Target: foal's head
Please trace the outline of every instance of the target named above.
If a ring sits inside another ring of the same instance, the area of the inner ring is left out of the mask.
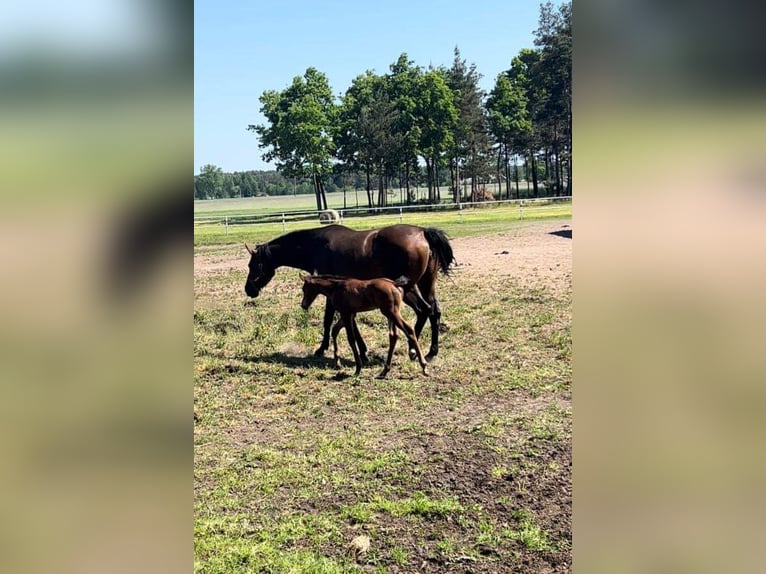
[[[251,256],[248,266],[249,271],[245,286],[245,292],[250,297],[257,297],[263,287],[272,279],[275,274],[275,270],[271,260],[271,254],[267,244],[260,245],[253,249],[244,244]]]
[[[302,275],[303,285],[302,289],[303,295],[301,306],[304,310],[308,310],[311,305],[320,294],[328,295],[333,285],[325,278],[314,275]]]
[[[302,286],[303,297],[301,304],[302,309],[307,310],[321,292],[319,284],[316,282],[315,277],[308,275],[302,275],[301,278],[303,281],[303,288]]]

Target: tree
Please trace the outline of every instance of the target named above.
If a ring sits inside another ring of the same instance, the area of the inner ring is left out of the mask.
[[[531,174],[534,194],[536,198],[539,192],[537,156],[542,145],[542,137],[541,123],[544,118],[541,111],[542,107],[541,103],[544,99],[544,86],[541,81],[542,77],[538,72],[538,65],[541,53],[537,50],[524,48],[512,61],[511,68],[506,72],[511,83],[517,86],[522,90],[527,103],[527,115],[531,122],[531,128],[523,144],[523,155],[526,163],[529,167],[527,173]]]
[[[386,78],[386,83],[390,100],[398,111],[398,115],[394,128],[399,137],[399,147],[391,152],[390,165],[397,164],[402,167],[404,172],[400,178],[405,184],[407,203],[411,203],[415,198],[410,187],[411,173],[417,174],[418,168],[417,160],[419,143],[422,133],[416,117],[416,102],[423,71],[410,60],[406,53],[402,53],[394,64],[390,65],[390,73]]]
[[[567,166],[567,194],[571,193],[572,116],[571,107],[572,81],[572,47],[571,2],[563,3],[556,11],[550,1],[540,6],[539,28],[535,31],[535,45],[539,47],[540,57],[534,71],[537,83],[543,87],[538,119],[542,133],[550,148],[552,159],[556,193],[562,193],[562,161]]]
[[[201,167],[200,173],[195,179],[195,189],[197,190],[199,199],[209,199],[222,197],[222,189],[224,176],[221,168],[211,164],[207,164]]]
[[[262,104],[261,111],[268,121],[268,125],[249,125],[247,129],[256,132],[260,141],[259,146],[267,150],[262,156],[265,161],[275,161],[278,171],[286,177],[309,178],[313,183],[318,210],[327,209],[323,178],[331,173],[331,159],[335,151],[333,135],[337,111],[332,93],[326,76],[311,66],[302,77],[296,76],[290,86],[281,92],[270,90],[263,93],[260,98]]]
[[[506,197],[510,198],[510,183],[511,179],[509,159],[512,154],[523,154],[528,147],[532,130],[532,126],[527,113],[527,101],[522,87],[518,84],[511,81],[508,73],[500,73],[497,78],[495,85],[487,100],[486,106],[488,112],[490,131],[495,141],[498,145],[498,165],[502,164],[506,182]],[[518,198],[519,194],[518,185],[518,180],[516,176],[516,193]]]
[[[342,99],[340,106],[337,157],[346,164],[348,170],[364,170],[366,177],[366,188],[369,208],[375,205],[371,180],[373,173],[377,173],[379,182],[379,205],[385,205],[384,180],[391,150],[400,146],[400,141],[395,130],[398,114],[388,97],[385,77],[377,76],[368,70],[366,74],[356,77]]]
[[[430,70],[419,78],[414,110],[414,118],[420,137],[418,144],[418,151],[425,161],[428,185],[428,198],[430,202],[439,201],[438,176],[438,166],[444,153],[450,150],[454,144],[454,131],[457,120],[457,112],[455,108],[453,95],[446,81],[446,73],[442,70]]]
[[[475,64],[467,65],[466,61],[461,59],[459,48],[455,46],[453,65],[447,73],[448,85],[452,91],[454,104],[457,111],[457,122],[455,127],[454,146],[452,153],[452,174],[454,185],[453,189],[455,202],[459,201],[459,176],[461,163],[471,176],[472,193],[477,190],[478,180],[489,146],[486,117],[483,105],[485,94],[479,87],[481,76],[477,71]]]

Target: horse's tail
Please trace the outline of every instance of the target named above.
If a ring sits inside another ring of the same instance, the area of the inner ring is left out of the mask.
[[[442,230],[428,227],[430,228],[424,228],[424,235],[430,247],[431,253],[438,263],[440,269],[445,275],[449,275],[452,264],[456,261],[448,238]]]

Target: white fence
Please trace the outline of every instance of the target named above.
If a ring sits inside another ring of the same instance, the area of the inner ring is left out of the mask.
[[[425,212],[458,211],[459,222],[463,222],[463,212],[470,210],[515,205],[518,209],[518,218],[530,217],[563,204],[571,203],[572,196],[551,197],[493,201],[406,205],[389,207],[363,207],[343,209],[337,208],[341,224],[345,219],[390,214],[397,217],[400,223],[404,221],[404,213]],[[272,213],[195,217],[194,222],[195,226],[222,225],[228,230],[229,226],[244,225],[254,225],[266,223],[281,223],[284,231],[288,223],[292,222],[313,220],[320,223],[320,215],[325,210],[297,210]]]

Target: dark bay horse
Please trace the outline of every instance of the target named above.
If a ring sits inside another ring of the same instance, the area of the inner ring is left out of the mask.
[[[360,339],[355,319],[357,313],[378,309],[388,320],[389,347],[386,362],[378,378],[384,378],[390,370],[394,351],[398,337],[397,328],[403,332],[414,349],[424,375],[428,374],[427,364],[423,356],[413,328],[401,315],[404,287],[407,283],[406,278],[395,281],[385,278],[377,278],[366,280],[323,275],[303,275],[303,299],[300,306],[307,311],[319,294],[325,295],[332,305],[340,313],[340,318],[332,328],[332,335],[335,367],[339,367],[337,337],[341,328],[345,327],[348,339],[354,356],[356,369],[355,375],[360,375],[363,363],[359,345]]]
[[[418,338],[426,321],[430,318],[431,334],[431,345],[426,358],[430,360],[438,354],[438,339],[441,310],[434,290],[438,272],[448,274],[454,261],[453,250],[444,232],[438,229],[401,224],[365,231],[358,231],[336,224],[322,227],[291,232],[251,249],[246,246],[251,255],[245,291],[248,296],[257,297],[261,290],[273,277],[277,268],[285,266],[301,269],[310,273],[367,279],[382,277],[391,279],[406,278],[411,288],[405,290],[404,301],[415,310],[417,317],[415,331]],[[322,355],[328,349],[334,309],[328,298],[324,316],[324,329],[322,342],[315,354]],[[415,350],[410,347],[410,357],[415,358]]]

